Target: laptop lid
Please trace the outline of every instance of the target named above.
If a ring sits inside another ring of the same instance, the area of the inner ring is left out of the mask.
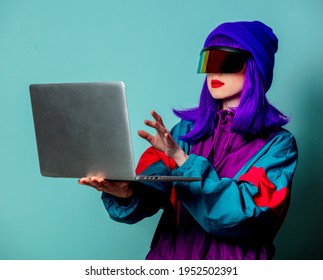
[[[53,84],[36,84],[30,85],[30,93],[40,168],[42,176],[74,178],[97,176],[114,180],[133,180],[135,176],[134,161],[131,143],[125,92],[125,85],[121,82],[111,82],[107,83],[75,83]]]

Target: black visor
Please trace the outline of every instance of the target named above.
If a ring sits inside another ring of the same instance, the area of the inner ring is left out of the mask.
[[[250,56],[249,52],[240,49],[228,47],[208,47],[201,50],[200,59],[197,73],[238,73],[242,71],[248,56]]]

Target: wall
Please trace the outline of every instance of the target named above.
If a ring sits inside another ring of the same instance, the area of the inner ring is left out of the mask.
[[[0,0],[0,82],[1,88],[0,119],[1,125],[0,152],[0,259],[144,259],[160,214],[134,225],[124,225],[111,221],[106,214],[98,192],[78,185],[76,180],[47,178],[40,176],[28,88],[31,83],[101,81],[122,80],[126,83],[136,159],[148,145],[136,136],[136,130],[143,128],[143,120],[149,117],[149,110],[154,109],[162,115],[166,124],[171,128],[177,121],[170,109],[194,106],[197,102],[204,76],[195,74],[199,52],[206,36],[215,26],[225,21],[248,20],[261,20],[273,28],[280,41],[280,47],[276,57],[275,78],[271,89],[268,93],[269,100],[293,119],[287,128],[293,132],[298,142],[300,158],[295,180],[291,205],[286,221],[276,240],[277,250],[276,259],[323,259],[323,243],[322,207],[323,183],[320,164],[323,153],[322,143],[323,129],[321,124],[323,96],[322,62],[322,2],[318,0],[225,1],[211,0],[118,1],[96,0],[89,1],[63,0],[50,1],[32,0],[27,1],[11,0]]]

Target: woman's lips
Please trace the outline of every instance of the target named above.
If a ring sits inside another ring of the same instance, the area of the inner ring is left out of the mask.
[[[224,83],[218,80],[211,80],[211,87],[214,88],[218,88],[224,85]]]

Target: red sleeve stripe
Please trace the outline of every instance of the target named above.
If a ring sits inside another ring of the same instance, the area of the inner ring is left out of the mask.
[[[249,171],[241,176],[238,180],[249,182],[256,186],[258,188],[258,192],[253,198],[256,205],[260,207],[268,207],[274,210],[275,209],[282,205],[288,194],[288,189],[287,187],[277,190],[275,186],[269,179],[266,174],[265,170],[263,168],[251,167]]]
[[[149,147],[142,155],[140,159],[139,160],[136,170],[136,174],[140,174],[141,173],[152,164],[158,161],[162,160],[163,162],[168,168],[173,169],[177,166],[176,162],[172,159],[168,157],[162,152],[158,150],[153,147]]]

